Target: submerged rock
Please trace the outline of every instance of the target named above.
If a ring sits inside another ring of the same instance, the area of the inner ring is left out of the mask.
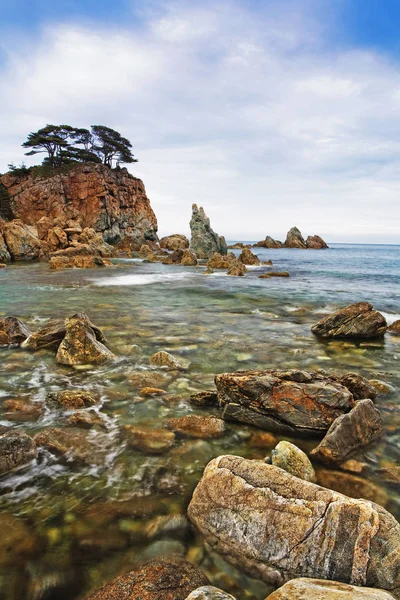
[[[73,427],[64,429],[56,428],[48,428],[35,435],[34,439],[37,446],[44,447],[55,454],[62,456],[68,463],[69,461],[91,465],[99,465],[104,463],[111,449],[112,442],[106,434],[96,432],[95,436],[87,431]]]
[[[77,409],[93,406],[99,402],[99,395],[88,390],[80,389],[73,389],[69,390],[65,390],[57,392],[51,392],[46,395],[46,404],[52,408]]]
[[[339,582],[305,578],[298,578],[290,581],[266,598],[265,600],[365,600],[393,600],[393,596],[389,593],[382,590],[370,588],[355,586]]]
[[[282,277],[287,278],[285,277],[290,277],[290,276],[289,272],[285,271],[267,271],[258,276],[260,278]]]
[[[161,367],[166,367],[170,370],[181,370],[182,366],[180,362],[174,357],[169,353],[164,351],[160,351],[151,356],[150,360],[150,364]]]
[[[20,431],[10,430],[0,435],[0,474],[3,474],[13,470],[29,462],[37,457],[37,449],[34,440],[28,435]]]
[[[333,422],[324,438],[316,448],[310,454],[323,462],[332,463],[343,461],[345,457],[353,451],[368,444],[377,439],[382,435],[383,431],[382,419],[379,412],[370,399],[358,400],[353,409],[347,414],[341,415]]]
[[[217,417],[209,416],[188,415],[181,417],[168,419],[166,423],[167,427],[178,434],[194,438],[208,439],[221,437],[225,432],[225,422]]]
[[[86,600],[184,600],[192,590],[209,583],[206,576],[195,566],[180,557],[170,557],[157,559],[148,563],[137,569],[117,577],[98,590],[88,595]]]
[[[386,333],[387,325],[385,318],[378,312],[374,310],[372,305],[366,302],[360,302],[348,306],[333,313],[322,319],[311,328],[312,332],[319,337],[328,338],[346,338],[365,339],[381,337]]]
[[[4,511],[0,512],[0,528],[1,532],[0,545],[0,565],[3,567],[8,566],[13,569],[15,569],[20,560],[26,560],[37,552],[40,546],[39,540],[33,532],[30,524],[22,519]]]
[[[202,259],[209,258],[213,253],[217,252],[223,255],[227,255],[227,245],[224,238],[213,231],[210,225],[210,220],[206,215],[202,207],[198,208],[196,204],[192,204],[192,215],[190,223],[191,234],[190,247],[196,254],[198,258]]]
[[[205,586],[198,588],[191,593],[187,596],[186,600],[235,600],[235,598],[229,594],[217,588],[210,586]]]
[[[398,589],[400,585],[400,526],[392,515],[379,506],[368,501],[352,499],[333,491],[295,477],[275,466],[234,456],[220,456],[209,463],[194,493],[188,509],[189,517],[211,547],[228,561],[243,569],[251,576],[275,585],[282,585],[285,581],[298,577],[308,577],[337,580],[354,585],[369,586],[392,590]]]
[[[316,482],[316,477],[315,472],[310,460],[305,453],[293,444],[287,441],[280,441],[272,452],[271,459],[273,465],[281,468],[293,475],[307,481]]]
[[[130,425],[125,425],[123,429],[129,446],[133,449],[156,455],[161,454],[170,449],[174,445],[175,439],[175,435],[173,432],[162,429],[157,429],[150,427]]]
[[[348,389],[333,379],[318,373],[294,370],[290,371],[266,370],[264,371],[242,371],[216,375],[215,380],[219,402],[223,417],[251,424],[270,431],[310,435],[319,435],[327,430],[335,419],[342,414],[349,411],[354,405],[353,395]]]
[[[185,235],[181,234],[173,234],[169,236],[166,236],[160,239],[160,247],[171,251],[182,250],[189,248],[189,240]]]
[[[254,254],[252,252],[249,248],[243,248],[242,252],[238,258],[239,261],[246,265],[259,265],[260,261],[258,257]]]
[[[16,317],[10,316],[0,318],[0,345],[7,345],[20,344],[29,337],[30,333],[31,333],[29,329],[21,320]]]
[[[91,322],[84,313],[79,313],[65,320],[66,334],[58,349],[56,359],[57,363],[68,365],[99,364],[111,359],[115,358],[112,352],[98,339],[96,330],[92,326]]]

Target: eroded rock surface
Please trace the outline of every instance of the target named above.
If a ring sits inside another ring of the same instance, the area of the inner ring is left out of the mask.
[[[172,235],[164,237],[160,239],[160,247],[171,251],[182,250],[189,248],[189,241],[185,235],[181,234],[172,234]]]
[[[297,478],[272,465],[233,456],[220,456],[209,463],[194,493],[188,509],[189,518],[213,550],[219,553],[227,560],[243,569],[250,575],[273,585],[281,585],[290,578],[303,577],[337,580],[354,585],[366,586],[398,591],[400,584],[400,526],[391,514],[378,505],[364,500],[356,500]]]
[[[393,600],[393,596],[389,593],[381,590],[370,588],[349,585],[340,582],[303,578],[298,578],[287,583],[269,596],[266,600],[366,600]]]
[[[365,339],[381,337],[384,335],[387,329],[387,324],[385,319],[378,311],[374,310],[372,305],[366,302],[359,302],[338,310],[324,318],[314,325],[311,330],[315,335],[325,338],[346,338]]]
[[[223,255],[227,254],[227,245],[224,238],[213,231],[210,224],[210,220],[206,215],[202,207],[198,208],[196,204],[192,204],[192,215],[190,223],[191,234],[190,247],[196,254],[198,258],[202,259],[209,258],[213,253],[217,252]]]
[[[91,322],[84,313],[79,313],[65,320],[66,333],[58,349],[56,359],[58,363],[68,365],[98,364],[114,358],[113,354],[99,339],[97,331],[92,326]]]
[[[267,430],[308,435],[320,435],[326,431],[337,417],[351,409],[354,405],[353,395],[347,388],[333,379],[319,373],[299,371],[264,370],[266,371],[248,371],[220,374],[215,377],[215,382],[218,393],[218,399],[223,417],[252,424]]]
[[[21,344],[29,337],[31,333],[29,329],[21,320],[16,317],[10,316],[0,318],[0,346],[5,345]]]

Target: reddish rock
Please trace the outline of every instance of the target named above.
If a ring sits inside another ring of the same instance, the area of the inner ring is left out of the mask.
[[[400,319],[395,321],[389,326],[387,331],[393,335],[396,335],[400,336]]]
[[[314,249],[326,249],[329,247],[328,246],[324,240],[319,236],[317,235],[313,235],[315,236],[308,236],[306,242],[306,244],[307,248]]]
[[[195,253],[193,250],[187,249],[183,251],[181,262],[182,266],[196,266],[198,263],[197,257]]]
[[[259,265],[260,261],[258,257],[254,254],[253,254],[249,248],[243,248],[242,252],[238,258],[238,262],[239,261],[246,265]]]
[[[260,241],[255,244],[255,247],[261,247],[274,249],[278,248],[282,248],[283,246],[282,242],[276,240],[269,236],[266,236],[265,240]]]

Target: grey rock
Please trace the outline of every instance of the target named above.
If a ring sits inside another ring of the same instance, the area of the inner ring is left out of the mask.
[[[214,232],[211,227],[209,218],[206,215],[202,207],[198,208],[196,204],[192,204],[192,215],[190,223],[191,235],[190,247],[196,254],[199,259],[209,258],[215,252],[225,255],[227,254],[227,245],[225,239]]]

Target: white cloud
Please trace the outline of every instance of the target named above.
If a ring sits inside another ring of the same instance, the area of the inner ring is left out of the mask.
[[[296,223],[306,234],[319,233],[330,239],[396,240],[400,227],[399,195],[400,191],[400,74],[397,65],[372,52],[353,50],[329,51],[325,26],[297,2],[290,2],[298,10],[287,10],[287,2],[265,2],[257,14],[234,0],[217,4],[163,3],[163,10],[151,12],[139,27],[128,24],[120,29],[63,23],[45,27],[36,38],[26,42],[8,40],[5,61],[1,69],[0,126],[1,135],[0,170],[5,170],[9,161],[22,162],[21,144],[28,132],[52,122],[86,126],[100,122],[115,128],[131,139],[140,162],[131,171],[143,177],[158,218],[161,234],[187,230],[192,202],[203,203],[216,229],[230,238],[257,238],[269,234],[283,237],[286,230]]]

